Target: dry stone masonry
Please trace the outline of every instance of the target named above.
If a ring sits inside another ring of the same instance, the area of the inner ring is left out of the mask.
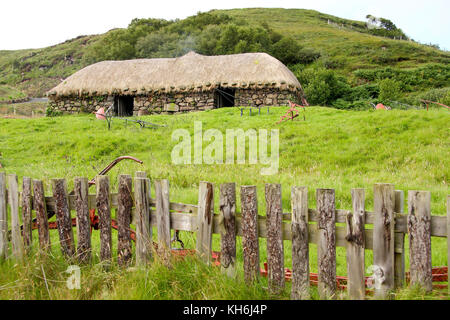
[[[186,112],[210,110],[217,107],[217,103],[214,91],[202,91],[196,92],[150,93],[143,95],[134,95],[133,116],[159,113],[169,113]],[[278,88],[252,88],[248,89],[235,89],[235,99],[234,106],[287,106],[289,100],[295,102],[299,102],[299,94],[288,89],[282,90]],[[61,111],[64,113],[91,113],[96,111],[103,107],[105,110],[114,103],[114,95],[99,95],[93,96],[86,95],[82,96],[50,96],[49,105],[52,109]]]

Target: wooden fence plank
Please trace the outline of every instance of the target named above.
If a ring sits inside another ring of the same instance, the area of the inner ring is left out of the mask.
[[[171,222],[174,228],[185,231],[191,231],[195,232],[197,230],[196,223],[196,215],[188,214],[181,214],[171,213]],[[340,226],[336,226],[336,246],[346,248],[347,244],[346,235],[347,237],[347,232],[346,227]],[[266,217],[260,216],[257,223],[258,233],[259,238],[267,238],[267,234]],[[318,231],[315,224],[308,224],[308,237],[309,243],[317,244],[318,240]],[[283,221],[282,225],[283,231],[283,240],[291,240],[293,239],[291,222]],[[365,229],[365,244],[366,250],[373,250],[373,229]],[[244,237],[243,224],[243,216],[236,214],[236,235],[240,237]],[[215,224],[218,224],[220,219],[219,215],[214,215],[214,221],[213,234],[220,234],[220,228]],[[395,236],[395,243],[400,243],[402,234],[396,233]],[[400,245],[395,245],[395,252],[401,253],[403,249]]]
[[[150,187],[150,182],[148,179],[144,178],[135,177],[134,182],[135,205],[136,211],[136,264],[141,266],[149,263],[152,252],[152,232],[150,227],[149,202],[148,194],[149,194],[148,188]]]
[[[221,250],[220,261],[222,270],[229,276],[233,277],[236,273],[235,265],[236,261],[236,224],[235,220],[236,206],[236,183],[229,183],[220,185],[220,197],[219,201],[220,209],[220,216],[221,236]]]
[[[96,177],[96,186],[97,192],[96,203],[97,211],[99,218],[100,244],[100,259],[105,265],[105,267],[109,267],[112,257],[112,250],[111,217],[111,211],[109,197],[110,185],[108,176],[100,175]]]
[[[170,219],[172,229],[183,231],[197,232],[197,214],[185,213],[171,212]],[[346,238],[347,234],[346,228],[341,226],[336,226],[336,246],[345,248],[347,246],[347,242]],[[267,238],[267,228],[266,217],[260,216],[257,220],[257,225],[259,238]],[[283,231],[283,240],[291,240],[293,239],[291,222],[287,221],[283,221],[282,225]],[[315,224],[308,225],[309,243],[317,244],[318,239],[318,232]],[[236,224],[236,236],[242,237],[244,236],[243,225],[243,218],[241,214],[236,214],[235,220]],[[366,250],[373,250],[373,229],[365,229],[365,238]],[[213,234],[221,234],[222,231],[220,227],[220,215],[213,215]],[[401,233],[395,233],[395,252],[401,253],[403,249],[400,245],[402,237]],[[151,226],[156,228],[156,213],[151,213]]]
[[[346,250],[347,262],[348,286],[348,293],[350,298],[354,300],[364,300],[366,291],[365,284],[365,236],[364,232],[365,228],[365,189],[351,189],[352,196],[353,214],[348,214],[347,227],[347,235],[346,239],[348,242]]]
[[[13,174],[7,174],[8,184],[8,201],[11,211],[11,235],[12,253],[15,258],[19,260],[23,260],[24,252],[23,242],[21,234],[20,226],[19,213],[19,199],[18,180],[17,175]]]
[[[257,193],[256,186],[241,186],[241,201],[242,223],[242,240],[243,252],[244,274],[245,281],[248,283],[252,282],[258,278],[260,273],[259,256],[258,220]]]
[[[411,285],[419,285],[424,288],[427,292],[431,292],[433,288],[432,277],[431,244],[431,193],[427,191],[408,191],[408,224],[410,248],[410,280]]]
[[[75,248],[72,225],[71,213],[69,209],[68,203],[68,199],[67,184],[65,179],[52,179],[53,196],[56,201],[56,219],[60,242],[61,250],[64,255],[69,258],[73,257],[75,253]]]
[[[375,217],[373,235],[373,257],[374,265],[377,269],[376,275],[375,296],[378,298],[387,298],[390,290],[394,289],[394,223],[395,225],[394,216],[394,185],[390,184],[376,184],[374,187],[374,207]]]
[[[33,189],[34,197],[33,206],[36,213],[36,217],[39,237],[39,242],[40,250],[45,251],[51,251],[51,244],[49,232],[48,220],[47,209],[45,201],[45,193],[43,184],[41,180],[33,180]]]
[[[77,232],[77,236],[78,244],[76,254],[79,262],[83,264],[91,262],[91,243],[90,220],[89,214],[88,185],[88,178],[79,177],[74,179],[75,208],[76,210]]]
[[[336,296],[336,250],[335,227],[335,191],[332,189],[319,189],[316,191],[317,205],[317,210],[319,214],[319,220],[317,225],[318,229],[318,285],[319,295],[321,299],[334,299]]]
[[[213,225],[214,203],[214,191],[213,184],[208,182],[200,182],[199,188],[198,207],[197,221],[198,225],[197,236],[196,249],[199,255],[203,261],[209,264],[211,259],[212,249],[212,229]]]
[[[6,175],[4,172],[0,172],[0,260],[8,257],[8,225],[7,202],[6,179]]]
[[[281,184],[266,184],[265,188],[266,208],[266,218],[268,234],[267,243],[268,282],[269,289],[269,293],[277,295],[281,293],[285,286],[284,251],[282,229],[282,215],[283,211],[282,209]]]
[[[291,300],[307,300],[311,297],[309,291],[310,285],[309,256],[309,243],[308,220],[308,192],[307,187],[293,187],[291,194],[292,220],[291,228],[292,232],[292,281]]]
[[[170,249],[171,245],[170,208],[169,210],[169,206],[170,202],[169,187],[169,180],[156,180],[155,183],[156,210],[157,220],[158,250],[160,247],[164,250]]]
[[[172,210],[189,213],[198,213],[198,205],[170,202],[169,206],[170,210]],[[110,193],[110,204],[111,208],[117,208],[118,204],[118,193]],[[96,209],[96,195],[91,193],[88,197],[89,201],[89,209]],[[55,199],[52,197],[46,197],[46,201],[47,209],[55,210]],[[71,210],[75,210],[75,195],[69,195],[69,206]],[[156,204],[156,200],[148,196],[149,200],[149,205],[154,207]]]
[[[433,237],[439,237],[446,238],[447,234],[446,217],[442,216],[433,215],[431,218],[431,231]],[[395,214],[395,229],[394,229],[396,233],[407,233],[407,215],[399,213]],[[336,223],[346,223],[347,215],[352,212],[347,210],[336,210]],[[375,216],[373,212],[367,212],[366,210],[365,217],[366,225],[374,225]],[[318,222],[318,215],[317,210],[309,209],[309,222]],[[283,220],[287,221],[291,220],[291,214],[283,214]]]
[[[394,285],[395,289],[404,287],[405,281],[405,252],[404,248],[405,238],[405,232],[396,233],[396,237],[395,242],[396,242],[396,246],[400,245],[402,249],[402,252],[395,252],[394,257]],[[403,214],[404,210],[404,192],[401,190],[395,190],[395,205],[394,212],[401,214]],[[400,240],[402,241],[398,242],[397,237],[400,233]],[[396,216],[396,224],[395,231],[397,228],[397,222],[398,220]]]
[[[132,193],[132,179],[130,175],[120,175],[119,178],[118,203],[117,215],[118,231],[118,262],[119,266],[126,266],[131,262],[132,256],[131,230],[130,228],[131,216],[133,204]]]
[[[32,182],[30,178],[24,176],[23,180],[22,191],[22,207],[23,239],[24,247],[26,254],[30,253],[32,244]]]

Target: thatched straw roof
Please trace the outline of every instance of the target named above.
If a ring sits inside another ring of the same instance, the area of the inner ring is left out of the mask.
[[[273,87],[296,91],[301,89],[301,85],[291,71],[277,59],[265,53],[251,53],[217,56],[204,56],[191,52],[178,58],[141,59],[122,61],[104,61],[89,66],[77,72],[65,80],[56,87],[48,92],[49,95],[67,96],[72,95],[140,94],[151,92],[203,91],[212,90],[216,87],[254,88]]]

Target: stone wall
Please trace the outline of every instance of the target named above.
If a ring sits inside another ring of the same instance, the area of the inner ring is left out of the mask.
[[[154,95],[151,94],[147,96],[136,96],[134,100],[134,108],[133,113],[136,115],[146,113],[176,112],[181,112],[200,111],[214,109],[214,94],[211,92],[188,92],[186,93],[174,93]]]
[[[147,95],[139,95],[135,96],[133,114],[140,115],[155,113],[176,112],[186,112],[208,110],[215,108],[214,92],[205,91],[207,92],[191,92],[169,93],[160,94],[150,93]],[[257,89],[236,89],[235,94],[235,106],[288,106],[288,100],[298,102],[298,96],[294,93],[288,90],[280,90],[272,88],[261,88]],[[64,97],[57,97],[51,96],[49,100],[49,106],[54,109],[61,111],[65,113],[94,112],[103,107],[106,109],[114,103],[114,96],[104,96]]]
[[[102,107],[106,108],[110,106],[113,102],[113,98],[106,96],[97,96],[93,97],[55,97],[49,97],[49,107],[61,111],[65,113],[73,113],[86,112],[91,113],[96,111]]]
[[[288,106],[288,100],[291,100],[293,102],[298,102],[298,96],[294,93],[288,90],[275,90],[270,88],[266,89],[237,89],[235,95],[235,105],[238,106]]]

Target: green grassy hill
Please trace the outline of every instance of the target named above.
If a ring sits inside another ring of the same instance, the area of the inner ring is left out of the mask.
[[[25,92],[31,96],[42,96],[50,89],[55,86],[64,79],[85,66],[82,61],[83,56],[87,47],[93,42],[102,36],[81,36],[81,37],[67,41],[61,44],[45,48],[13,51],[0,51],[0,84],[8,84],[16,87]]]
[[[431,47],[419,44],[413,42],[394,40],[371,35],[363,22],[343,19],[311,10],[287,9],[264,9],[244,9],[224,11],[230,15],[257,24],[265,22],[276,31],[291,36],[304,46],[313,48],[321,52],[323,61],[340,72],[350,75],[354,70],[386,66],[405,68],[413,68],[424,63],[450,63],[450,53],[441,51]],[[328,20],[332,23],[328,25]]]
[[[380,90],[378,83],[388,77],[399,82],[399,93],[386,96],[410,103],[417,103],[419,97],[426,97],[445,102],[450,99],[450,53],[428,46],[408,41],[394,40],[372,35],[364,22],[348,20],[310,10],[292,9],[257,9],[216,10],[182,20],[170,21],[151,19],[133,20],[128,29],[115,29],[101,35],[82,36],[48,48],[13,51],[0,51],[0,83],[14,86],[32,96],[40,96],[67,77],[90,63],[108,59],[124,59],[180,56],[190,50],[205,54],[224,54],[253,51],[265,51],[286,62],[302,82],[313,103],[348,107],[352,102],[362,100],[367,101],[379,98]],[[314,93],[324,91],[319,86],[322,79],[334,94],[315,99]],[[318,70],[327,70],[341,79],[323,75],[315,81]],[[331,82],[338,82],[339,90]]]

